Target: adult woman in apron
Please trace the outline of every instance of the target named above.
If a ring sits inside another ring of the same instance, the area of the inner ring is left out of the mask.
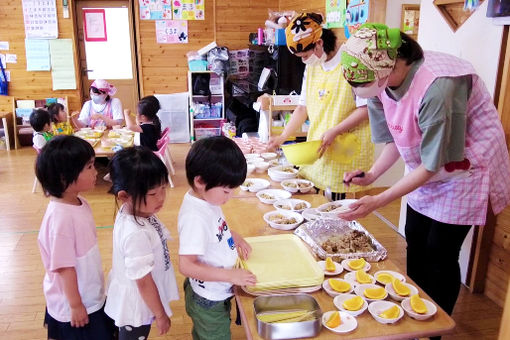
[[[306,65],[299,104],[292,114],[291,119],[280,136],[274,137],[270,140],[269,148],[275,148],[282,144],[292,133],[300,128],[308,117],[310,124],[307,140],[322,140],[319,151],[323,156],[313,164],[301,167],[300,172],[304,177],[314,182],[315,186],[323,191],[330,186],[333,200],[345,198],[345,192],[355,192],[362,189],[357,186],[346,187],[343,182],[342,174],[353,169],[363,169],[368,170],[373,161],[374,147],[370,140],[370,131],[368,123],[368,116],[365,100],[358,104],[351,88],[342,75],[339,48],[336,44],[336,37],[331,30],[322,28],[322,15],[314,13],[302,13],[294,18],[286,29],[287,46],[292,53],[301,58]],[[347,161],[335,157],[333,150],[330,146],[338,136],[351,134],[352,140],[359,142],[360,152]]]
[[[372,211],[406,194],[408,201],[406,226],[407,256],[407,272],[448,314],[452,313],[460,288],[460,271],[458,260],[461,245],[472,225],[485,225],[487,213],[499,214],[510,202],[510,163],[503,130],[496,108],[482,80],[469,62],[447,54],[422,50],[418,43],[397,29],[392,29],[380,24],[365,24],[343,45],[342,66],[345,78],[353,85],[356,94],[367,98],[370,122],[374,143],[386,143],[383,152],[363,178],[354,177],[359,171],[344,173],[345,182],[361,185],[370,184],[390,167],[401,156],[408,170],[407,174],[389,189],[375,196],[366,196],[350,205],[351,211],[341,214],[341,218],[352,220],[365,216]]]
[[[124,121],[123,111],[121,101],[117,98],[113,98],[113,96],[117,90],[113,85],[109,84],[106,80],[101,79],[97,79],[90,85],[90,94],[91,100],[85,102],[77,120],[75,119],[72,121],[79,127],[84,127],[88,126],[92,128],[103,126],[110,128],[116,125],[122,125]],[[74,112],[72,116],[76,116]]]

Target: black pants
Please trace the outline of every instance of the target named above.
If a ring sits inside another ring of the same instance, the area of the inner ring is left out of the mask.
[[[415,211],[408,204],[405,230],[407,245],[407,274],[446,312],[451,315],[460,290],[461,281],[460,274],[460,267],[458,261],[461,246],[471,226],[467,225],[455,225],[438,222]]]

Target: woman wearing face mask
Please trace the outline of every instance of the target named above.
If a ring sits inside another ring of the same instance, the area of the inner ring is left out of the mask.
[[[90,85],[90,94],[91,100],[85,102],[79,115],[78,120],[73,120],[74,123],[80,127],[88,126],[94,128],[94,127],[103,126],[110,128],[115,125],[122,125],[124,121],[123,111],[121,101],[117,98],[112,97],[116,92],[116,88],[105,80],[101,79],[97,79]]]
[[[314,13],[303,13],[293,19],[286,29],[287,46],[291,52],[302,59],[306,66],[303,78],[302,88],[298,107],[294,111],[289,122],[280,136],[273,137],[270,141],[269,148],[278,147],[309,118],[310,124],[307,140],[322,140],[319,152],[322,156],[314,164],[301,167],[300,172],[303,176],[312,181],[318,189],[323,190],[330,186],[333,200],[345,198],[345,193],[360,191],[360,187],[356,186],[346,187],[342,180],[342,174],[346,171],[358,168],[368,170],[373,161],[374,148],[370,140],[370,132],[368,122],[368,115],[365,100],[357,101],[351,88],[342,75],[339,48],[336,44],[336,37],[331,30],[322,28],[322,15]],[[344,134],[353,134],[352,138],[360,144],[360,152],[349,161],[339,162],[334,156],[331,146],[337,136]]]
[[[407,245],[407,272],[447,313],[451,314],[460,289],[460,272],[458,262],[460,248],[471,225],[485,225],[487,214],[499,214],[510,201],[510,163],[503,130],[493,101],[482,80],[468,62],[447,54],[422,50],[418,43],[399,31],[380,24],[365,24],[345,43],[342,52],[343,73],[358,95],[366,97],[376,96],[368,100],[369,117],[374,143],[386,143],[383,152],[363,178],[354,177],[359,171],[345,172],[344,181],[361,185],[370,184],[390,167],[401,156],[408,170],[407,174],[389,189],[378,195],[364,197],[350,205],[351,211],[341,214],[341,218],[351,220],[365,216],[372,211],[407,194],[408,204],[405,230]]]

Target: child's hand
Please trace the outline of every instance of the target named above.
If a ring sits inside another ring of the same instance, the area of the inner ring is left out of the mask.
[[[242,258],[240,259],[246,260],[249,256],[252,250],[251,246],[245,241],[243,237],[238,234],[237,232],[231,231],[232,236],[237,247],[238,255]]]
[[[73,111],[70,116],[71,118],[75,118],[74,117],[79,115],[81,113],[78,111]]]
[[[130,114],[130,110],[129,109],[125,109],[123,110],[124,116],[129,116]]]
[[[255,275],[253,274],[249,271],[242,269],[233,269],[231,270],[230,281],[231,283],[236,285],[243,286],[251,286],[255,285],[257,281]]]
[[[159,335],[163,335],[166,334],[169,330],[171,325],[171,321],[170,320],[166,314],[165,314],[160,317],[157,317],[156,320],[156,324],[159,330]]]
[[[70,322],[72,327],[82,327],[89,323],[89,320],[87,311],[83,304],[81,304],[75,307],[71,307],[71,320]]]

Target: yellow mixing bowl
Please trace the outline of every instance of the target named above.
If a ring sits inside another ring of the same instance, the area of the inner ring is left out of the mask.
[[[309,165],[314,163],[319,157],[318,150],[321,144],[321,140],[314,141],[310,141],[293,144],[283,145],[281,147],[287,160],[291,163],[295,165]]]

